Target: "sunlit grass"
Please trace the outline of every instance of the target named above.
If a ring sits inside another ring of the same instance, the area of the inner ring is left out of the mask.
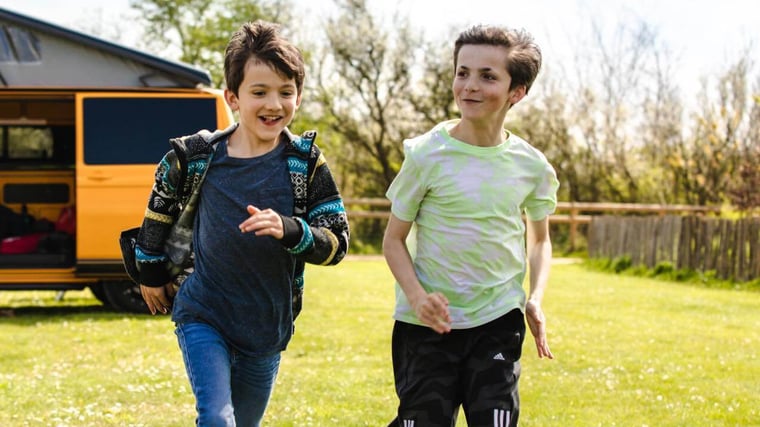
[[[760,384],[760,293],[715,289],[589,271],[578,265],[556,265],[544,304],[549,320],[549,338],[556,360],[537,360],[532,339],[526,341],[523,357],[521,426],[760,426],[758,403]],[[194,424],[194,404],[169,318],[114,313],[103,309],[87,291],[68,293],[62,302],[55,301],[55,292],[0,292],[0,315],[14,314],[0,319],[0,426],[188,426]],[[309,267],[304,311],[297,323],[296,335],[284,355],[273,399],[267,414],[265,426],[386,426],[396,408],[390,357],[391,315],[394,297],[391,275],[382,261],[349,260],[336,267]]]

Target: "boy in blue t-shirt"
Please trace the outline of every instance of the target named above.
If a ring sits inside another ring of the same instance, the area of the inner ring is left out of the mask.
[[[275,24],[258,21],[245,24],[233,34],[225,51],[225,99],[231,109],[239,113],[239,123],[212,135],[208,132],[173,140],[173,149],[160,162],[143,224],[136,242],[136,259],[140,272],[141,292],[151,313],[171,311],[179,344],[196,403],[198,425],[258,427],[265,411],[279,367],[280,357],[293,334],[293,322],[300,309],[305,262],[323,265],[336,265],[347,253],[349,238],[347,217],[338,189],[319,149],[313,143],[313,133],[296,136],[287,129],[301,101],[305,70],[300,50],[281,37]],[[174,261],[169,235],[175,224],[183,224],[188,212],[193,213],[192,240],[194,271],[184,280],[175,297],[168,266]],[[201,189],[197,204],[191,196]]]
[[[396,390],[400,400],[397,418],[390,425],[422,427],[455,425],[458,408],[463,407],[469,427],[516,426],[519,414],[518,380],[520,372],[520,359],[526,319],[534,337],[539,357],[554,358],[546,341],[545,320],[541,305],[547,283],[552,250],[547,217],[555,210],[558,185],[555,171],[541,152],[503,128],[506,113],[527,94],[541,66],[541,51],[525,31],[477,25],[461,33],[454,46],[455,76],[452,89],[462,117],[439,124],[426,134],[404,141],[405,159],[398,174],[386,193],[393,206],[383,243],[384,256],[397,282],[392,351]],[[530,265],[530,294],[527,299],[523,287],[527,261]],[[527,217],[530,239],[526,247],[523,214]],[[415,246],[411,251],[407,245],[408,236]]]

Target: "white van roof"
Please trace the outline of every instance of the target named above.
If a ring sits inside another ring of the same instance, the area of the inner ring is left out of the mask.
[[[170,61],[156,56],[4,9],[0,7],[0,88],[38,87],[53,88],[147,88],[190,88],[212,85],[208,71],[183,63]]]

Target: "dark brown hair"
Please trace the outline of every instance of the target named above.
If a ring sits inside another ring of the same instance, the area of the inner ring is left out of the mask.
[[[224,70],[226,87],[236,95],[243,80],[245,68],[249,60],[254,60],[267,65],[285,78],[294,79],[299,95],[302,91],[305,75],[305,69],[303,57],[299,49],[279,35],[280,25],[260,20],[243,24],[231,37],[225,51]]]
[[[541,67],[542,57],[541,50],[532,37],[527,31],[495,26],[477,25],[461,32],[455,43],[454,54],[454,68],[456,73],[458,57],[461,47],[465,45],[487,45],[504,47],[508,51],[506,68],[511,78],[510,90],[522,85],[526,86],[526,94],[534,81]]]

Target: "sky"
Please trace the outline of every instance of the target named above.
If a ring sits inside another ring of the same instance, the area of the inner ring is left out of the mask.
[[[720,1],[694,0],[465,0],[368,0],[369,8],[388,25],[392,25],[394,12],[406,17],[429,38],[452,38],[450,28],[463,29],[472,24],[498,24],[524,28],[533,34],[544,52],[544,65],[566,61],[589,34],[592,22],[596,22],[603,30],[611,33],[622,24],[631,24],[643,20],[654,28],[660,40],[667,48],[684,87],[694,89],[701,77],[724,71],[727,63],[735,62],[741,53],[748,48],[752,57],[760,58],[760,3],[756,0],[724,0]],[[95,28],[103,38],[118,38],[120,42],[134,47],[140,34],[139,26],[130,26],[129,22],[138,22],[127,0],[0,0],[0,7],[84,32]],[[332,0],[292,0],[301,10],[297,16],[313,16],[310,25],[318,28],[327,16],[336,11]],[[760,64],[755,64],[756,75]]]

